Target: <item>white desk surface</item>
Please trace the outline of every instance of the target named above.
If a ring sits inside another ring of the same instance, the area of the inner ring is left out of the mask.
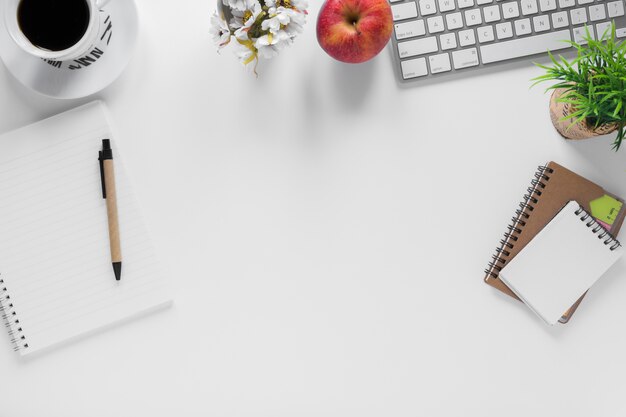
[[[388,49],[367,65],[351,66],[332,61],[316,44],[315,25],[319,4],[312,1],[306,33],[277,59],[262,67],[258,80],[246,73],[228,49],[217,55],[207,32],[213,1],[140,0],[141,34],[137,55],[119,80],[98,95],[109,106],[157,246],[166,257],[178,290],[174,307],[25,361],[12,352],[6,333],[0,334],[0,417],[41,416],[314,416],[474,416],[487,417],[568,416],[625,416],[626,377],[626,260],[620,261],[589,294],[569,325],[548,328],[525,307],[482,283],[483,270],[538,164],[553,159],[626,197],[626,149],[617,154],[610,150],[611,137],[573,144],[560,139],[548,120],[548,97],[541,88],[529,89],[529,79],[540,72],[529,64],[496,73],[405,89],[397,86]],[[65,101],[42,98],[16,84],[4,68],[0,66],[0,133],[92,100]]]

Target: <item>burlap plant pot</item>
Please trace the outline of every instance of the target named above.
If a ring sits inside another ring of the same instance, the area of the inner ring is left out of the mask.
[[[557,100],[567,89],[561,88],[553,91],[550,101],[550,115],[552,123],[561,136],[567,139],[574,140],[578,140],[587,139],[611,133],[618,129],[618,125],[614,123],[601,125],[596,128],[584,120],[574,124],[572,119],[562,120],[574,111],[571,105],[567,103],[558,102]]]

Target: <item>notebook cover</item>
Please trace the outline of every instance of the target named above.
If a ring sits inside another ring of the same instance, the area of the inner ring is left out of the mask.
[[[536,175],[537,179],[533,184],[533,189],[529,190],[529,196],[521,206],[520,225],[506,234],[503,244],[487,272],[484,280],[487,284],[516,299],[520,300],[498,277],[499,272],[507,262],[514,258],[551,220],[569,201],[577,201],[589,212],[591,212],[591,202],[607,194],[623,203],[623,200],[609,193],[598,185],[582,177],[554,162],[550,162],[540,175]],[[626,211],[625,205],[623,205],[611,227],[611,235],[616,237],[622,225]],[[562,316],[561,323],[566,323],[577,309],[585,295],[585,294]]]

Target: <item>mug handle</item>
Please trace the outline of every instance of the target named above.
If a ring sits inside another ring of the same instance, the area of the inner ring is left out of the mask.
[[[96,0],[96,4],[98,8],[99,9],[103,7],[108,3],[111,1],[109,0]]]

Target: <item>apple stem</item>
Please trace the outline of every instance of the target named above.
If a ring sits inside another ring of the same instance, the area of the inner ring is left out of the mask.
[[[356,21],[352,23],[358,35],[362,34],[361,33],[358,28],[357,26],[357,22]]]

